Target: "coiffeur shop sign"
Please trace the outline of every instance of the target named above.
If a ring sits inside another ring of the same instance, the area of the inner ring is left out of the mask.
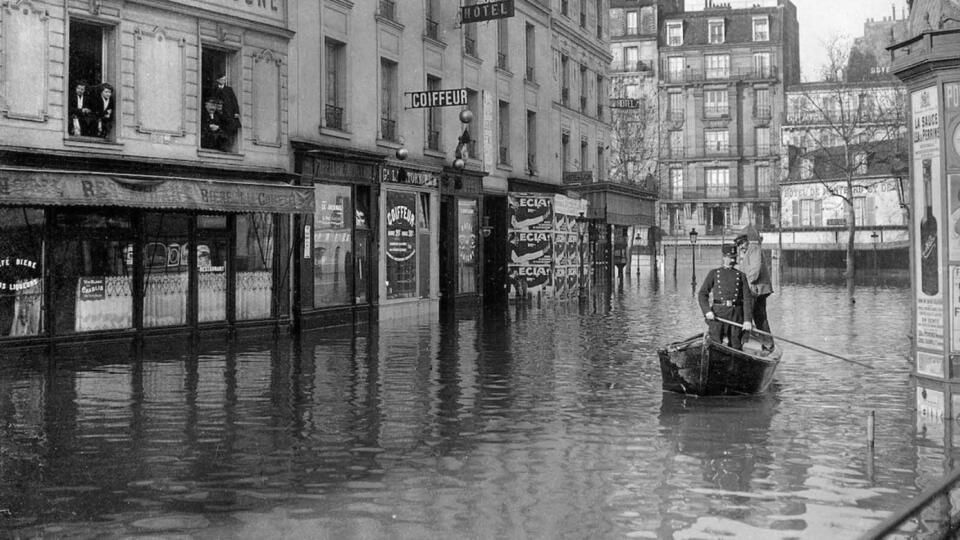
[[[39,278],[36,277],[38,266],[37,262],[28,258],[14,257],[0,258],[0,292],[9,291],[14,292],[31,288],[39,284]]]

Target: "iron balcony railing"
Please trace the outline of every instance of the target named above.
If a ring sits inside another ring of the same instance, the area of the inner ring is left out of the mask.
[[[430,38],[435,40],[439,39],[439,34],[438,30],[439,26],[437,21],[427,18],[425,28],[425,35]]]
[[[325,109],[325,127],[339,130],[343,130],[343,108],[330,104],[326,104]]]
[[[671,201],[736,198],[757,199],[776,199],[779,195],[779,189],[774,186],[745,187],[731,186],[685,186],[681,191],[668,187],[660,190],[660,198],[665,201]]]
[[[625,72],[648,72],[652,71],[653,67],[651,64],[643,61],[630,61],[624,60],[622,64],[614,67],[615,70]]]
[[[587,114],[587,97],[585,96],[581,96],[580,99],[580,110],[582,114]]]
[[[715,68],[683,69],[684,70],[671,69],[669,65],[662,66],[663,82],[670,83],[683,83],[713,81],[736,81],[774,79],[778,79],[778,70],[776,66],[771,66],[764,68],[759,67],[739,69]]]
[[[562,105],[567,106],[569,106],[569,88],[565,87],[561,88],[561,101]]]
[[[499,159],[498,163],[503,164],[509,164],[509,147],[499,146]]]
[[[602,120],[603,118],[604,108],[602,104],[598,102],[597,105],[597,118]]]
[[[533,66],[527,66],[526,69],[525,76],[525,80],[530,82],[534,82],[534,74],[535,74]]]
[[[683,111],[669,111],[667,117],[670,122],[675,122],[679,123],[684,121],[684,115]]]
[[[381,136],[383,140],[392,141],[397,141],[396,126],[396,120],[388,118],[381,118]]]
[[[384,18],[391,20],[396,20],[396,6],[394,0],[380,0],[379,5],[379,15]]]
[[[708,118],[712,118],[727,117],[730,113],[730,109],[728,105],[704,105],[704,117]]]
[[[771,119],[771,107],[768,105],[757,105],[754,109],[754,117],[762,119]]]
[[[439,130],[429,130],[427,134],[427,148],[431,150],[440,150],[440,134]]]
[[[846,123],[854,121],[861,123],[887,123],[902,122],[904,112],[895,110],[883,111],[864,111],[848,110],[844,111],[834,109],[830,110],[790,110],[782,115],[782,125],[810,125]]]
[[[773,157],[779,155],[780,149],[779,145],[772,144],[766,145],[747,145],[740,147],[726,143],[716,143],[718,144],[674,147],[667,145],[663,147],[662,158],[681,158],[690,159],[724,157]]]
[[[497,67],[504,70],[508,70],[508,58],[506,53],[502,52],[497,52]]]

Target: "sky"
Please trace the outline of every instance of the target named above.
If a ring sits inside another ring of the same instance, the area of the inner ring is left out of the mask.
[[[896,6],[897,18],[902,18],[901,11],[906,8],[906,0],[792,0],[797,9],[800,32],[800,52],[802,76],[804,80],[818,80],[820,68],[826,63],[826,58],[824,42],[836,35],[845,35],[851,39],[863,35],[863,25],[867,18],[881,19],[892,15],[892,6]]]

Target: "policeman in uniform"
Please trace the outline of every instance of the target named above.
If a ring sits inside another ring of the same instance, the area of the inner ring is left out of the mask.
[[[753,329],[751,320],[744,321],[744,313],[753,313],[753,297],[746,275],[735,268],[737,249],[734,244],[726,244],[722,246],[723,265],[710,271],[699,290],[698,299],[702,311],[707,320],[711,339],[721,343],[725,337],[729,346],[736,349],[742,349],[742,333]],[[743,328],[716,321],[716,317],[742,324]]]

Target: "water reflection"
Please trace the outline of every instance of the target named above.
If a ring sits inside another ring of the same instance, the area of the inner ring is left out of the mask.
[[[236,537],[553,538],[700,538],[721,535],[770,538],[856,536],[942,474],[947,464],[942,424],[917,432],[908,351],[909,322],[900,307],[910,299],[907,290],[892,288],[859,291],[855,305],[846,301],[843,287],[795,285],[779,289],[769,309],[774,332],[877,366],[871,371],[788,345],[771,393],[749,399],[692,399],[661,392],[656,347],[702,329],[702,318],[689,290],[689,276],[673,281],[630,276],[610,294],[593,289],[585,302],[451,313],[438,322],[412,318],[378,326],[315,331],[296,341],[266,336],[157,343],[134,355],[128,348],[58,350],[53,356],[5,352],[0,367],[0,527],[11,534],[56,536],[64,530],[80,536],[180,535]],[[868,412],[877,416],[876,451],[868,453],[863,436]]]

